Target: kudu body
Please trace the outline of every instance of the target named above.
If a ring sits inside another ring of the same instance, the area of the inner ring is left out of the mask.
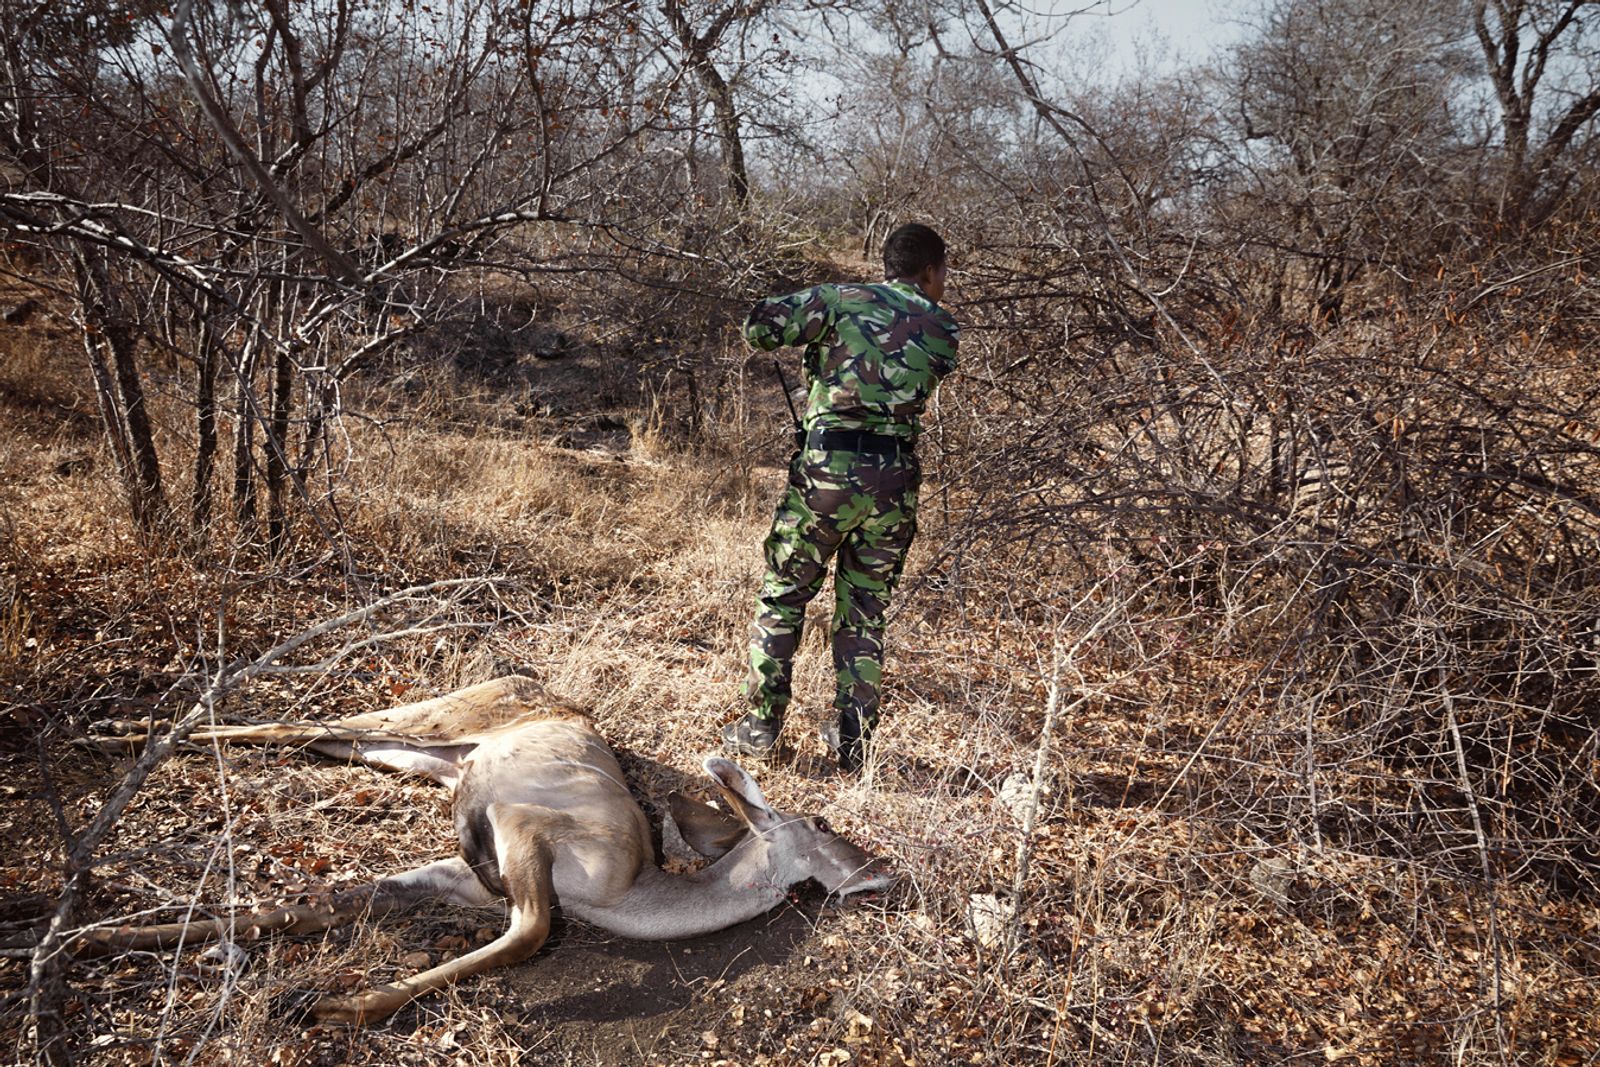
[[[731,815],[673,793],[670,807],[686,842],[716,861],[694,874],[674,877],[657,867],[648,821],[625,785],[620,765],[583,713],[552,699],[532,680],[512,675],[423,702],[323,723],[226,726],[194,733],[191,740],[302,746],[331,757],[425,775],[451,788],[460,855],[337,894],[329,904],[294,906],[228,918],[94,931],[79,945],[86,952],[155,948],[219,937],[252,937],[264,932],[307,933],[406,909],[430,898],[478,906],[506,897],[511,912],[506,932],[488,945],[405,979],[346,996],[324,996],[310,1008],[318,1020],[352,1022],[380,1020],[417,996],[467,976],[528,958],[544,943],[550,929],[552,903],[596,926],[629,938],[664,939],[702,935],[757,916],[781,902],[790,886],[812,878],[839,895],[887,886],[893,880],[871,856],[835,833],[819,818],[774,810],[751,777],[730,761],[712,757],[703,764]],[[102,743],[127,744],[140,738],[123,736]]]

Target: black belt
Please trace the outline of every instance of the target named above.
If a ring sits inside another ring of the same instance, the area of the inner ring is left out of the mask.
[[[908,455],[913,451],[914,443],[911,438],[846,429],[813,429],[808,435],[806,441],[808,447],[828,451],[844,451],[885,456]]]

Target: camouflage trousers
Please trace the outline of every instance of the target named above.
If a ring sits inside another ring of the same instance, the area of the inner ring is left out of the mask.
[[[808,447],[792,459],[788,485],[764,545],[766,568],[751,629],[750,670],[745,691],[757,718],[781,719],[790,699],[792,661],[801,637],[806,606],[823,586],[830,559],[836,557],[832,649],[836,678],[835,707],[841,712],[853,712],[866,733],[876,722],[879,710],[886,608],[915,534],[920,467],[910,452],[900,456],[824,450]]]

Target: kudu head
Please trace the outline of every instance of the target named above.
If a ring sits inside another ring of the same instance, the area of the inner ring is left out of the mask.
[[[669,799],[672,814],[685,841],[700,854],[716,859],[737,849],[761,849],[767,861],[772,880],[786,887],[813,878],[831,893],[841,895],[886,888],[897,880],[886,864],[833,831],[822,817],[781,811],[769,806],[757,783],[744,770],[726,759],[711,757],[703,763],[728,811],[724,812],[674,792]]]

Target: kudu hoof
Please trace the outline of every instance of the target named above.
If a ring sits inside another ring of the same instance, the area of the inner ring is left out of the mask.
[[[269,1012],[271,1017],[294,1026],[308,1026],[318,1021],[314,1013],[316,1005],[325,998],[327,994],[313,990],[295,989],[274,994],[269,1001]]]
[[[90,724],[84,737],[75,742],[84,746],[103,749],[129,747],[145,742],[153,728],[163,724],[144,721],[113,719],[101,719]]]

